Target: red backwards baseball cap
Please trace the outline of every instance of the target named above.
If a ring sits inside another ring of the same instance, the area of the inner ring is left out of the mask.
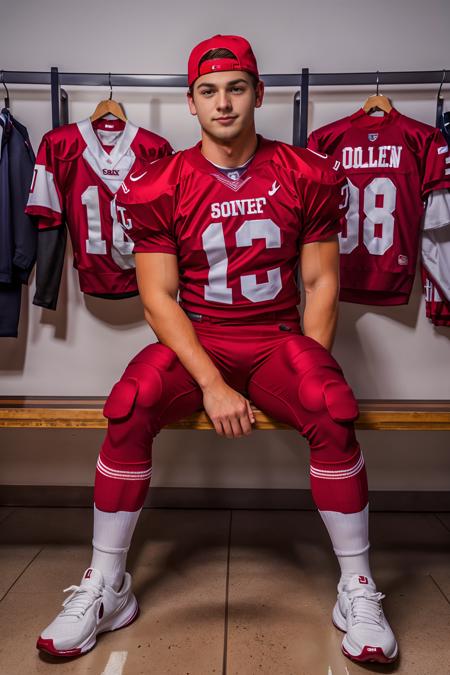
[[[188,85],[191,86],[198,77],[211,72],[222,71],[236,70],[249,72],[259,79],[259,75],[256,60],[249,42],[244,38],[240,36],[230,35],[222,35],[218,34],[210,38],[199,43],[191,52],[188,63]],[[205,61],[200,65],[201,58],[209,51],[222,48],[227,49],[235,55],[236,59],[226,58],[219,58]]]

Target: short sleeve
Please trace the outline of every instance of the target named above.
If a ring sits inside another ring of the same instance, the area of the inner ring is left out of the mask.
[[[444,189],[450,189],[450,155],[448,143],[442,133],[437,128],[430,136],[423,150],[421,184],[422,199],[426,199],[431,191]]]
[[[321,148],[319,136],[316,132],[312,132],[308,137],[307,146],[308,149],[316,152],[320,152]]]
[[[174,151],[170,143],[166,140],[164,140],[164,141],[159,147],[157,153],[157,159],[159,159],[163,157],[173,155]]]
[[[62,226],[62,210],[63,202],[61,192],[55,177],[55,160],[51,141],[46,134],[42,140],[38,151],[34,168],[27,205],[25,210],[28,215],[37,217],[39,229],[56,228]]]
[[[302,192],[303,208],[303,222],[301,244],[327,240],[340,232],[348,205],[348,187],[346,178],[341,171],[337,171],[335,176],[330,174],[329,179],[322,182],[304,179]]]
[[[113,209],[118,222],[126,234],[134,243],[133,253],[142,252],[156,252],[177,254],[177,246],[173,228],[173,213],[174,209],[173,198],[173,187],[161,185],[162,181],[157,175],[152,182],[152,165],[142,164],[132,170],[117,192]],[[140,184],[141,174],[143,179]]]
[[[438,229],[450,225],[450,190],[433,190],[428,196],[423,222],[423,231]]]

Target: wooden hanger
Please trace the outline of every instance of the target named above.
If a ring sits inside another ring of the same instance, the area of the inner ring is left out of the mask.
[[[375,94],[368,97],[366,101],[363,106],[363,110],[367,113],[377,108],[382,111],[388,114],[392,110],[392,106],[388,98],[383,95],[379,95]]]
[[[392,110],[392,106],[390,100],[385,96],[379,93],[379,73],[377,70],[376,90],[376,94],[369,96],[366,101],[362,107],[364,111],[368,114],[374,109],[378,109],[388,114]]]
[[[120,103],[112,99],[112,92],[111,75],[109,72],[109,78],[110,94],[109,99],[107,99],[100,101],[90,118],[91,122],[101,118],[108,114],[112,114],[117,118],[127,123],[127,118]]]

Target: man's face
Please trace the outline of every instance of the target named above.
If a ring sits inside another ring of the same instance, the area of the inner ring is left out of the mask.
[[[191,114],[197,115],[202,129],[210,136],[220,141],[230,141],[254,130],[254,109],[261,106],[263,97],[263,82],[258,82],[255,92],[250,74],[243,71],[222,71],[222,72],[204,74],[195,81],[192,94],[188,93],[188,102]]]

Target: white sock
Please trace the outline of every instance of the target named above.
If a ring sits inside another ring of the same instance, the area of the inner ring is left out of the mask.
[[[106,584],[111,586],[117,591],[121,586],[126,567],[126,560],[132,537],[141,509],[135,512],[118,511],[113,513],[101,511],[94,504],[94,516],[93,553],[91,567],[101,570]]]
[[[347,514],[331,511],[319,511],[331,539],[334,551],[337,557],[341,571],[341,579],[356,574],[372,577],[369,562],[368,515],[368,504],[361,512]]]
[[[341,579],[350,577],[356,574],[372,578],[369,561],[369,553],[367,551],[361,554],[352,556],[337,556],[341,571]]]

